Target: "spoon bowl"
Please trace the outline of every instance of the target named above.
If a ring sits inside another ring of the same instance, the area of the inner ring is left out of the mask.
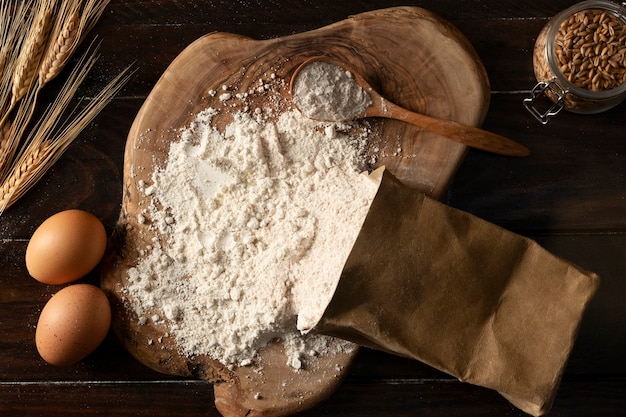
[[[322,121],[339,122],[368,117],[381,117],[403,121],[430,131],[446,138],[477,149],[508,156],[527,156],[531,153],[528,148],[512,140],[497,134],[453,121],[430,116],[408,110],[386,99],[376,91],[371,86],[358,72],[341,63],[337,63],[327,57],[315,57],[307,60],[297,67],[291,78],[289,89],[296,107],[307,117]]]

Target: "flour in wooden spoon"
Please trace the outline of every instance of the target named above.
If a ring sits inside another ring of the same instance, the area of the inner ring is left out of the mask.
[[[330,121],[347,121],[363,115],[366,109],[372,102],[368,94],[354,79],[352,74],[338,66],[324,61],[314,61],[304,66],[297,75],[294,81],[293,90],[294,101],[304,115],[315,120]]]
[[[364,140],[332,125],[311,121],[295,110],[287,111],[274,121],[258,118],[258,112],[237,111],[222,134],[211,124],[218,111],[210,108],[201,112],[182,133],[179,141],[171,144],[166,165],[152,173],[152,183],[140,185],[152,201],[151,208],[142,214],[145,224],[165,238],[166,244],[156,243],[128,273],[128,292],[135,299],[137,313],[143,320],[164,321],[186,355],[206,354],[225,364],[250,364],[259,349],[276,336],[299,348],[288,360],[293,367],[301,367],[303,351],[314,353],[331,345],[336,349],[353,348],[351,344],[320,336],[303,336],[318,320],[330,298],[377,188],[367,176],[359,173],[360,162],[350,142]]]

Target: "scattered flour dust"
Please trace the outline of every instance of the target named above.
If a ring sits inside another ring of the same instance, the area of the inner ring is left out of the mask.
[[[138,185],[151,201],[150,208],[141,215],[140,222],[166,238],[167,244],[151,247],[128,273],[128,292],[136,301],[136,311],[143,321],[165,321],[180,348],[187,355],[206,354],[227,365],[250,365],[260,348],[273,338],[283,338],[288,354],[287,363],[298,369],[304,366],[306,354],[315,355],[327,349],[353,349],[355,345],[324,336],[306,334],[319,319],[331,297],[345,262],[376,192],[377,184],[361,172],[363,163],[354,144],[367,139],[340,125],[311,121],[295,110],[284,112],[277,120],[271,121],[252,111],[233,111],[233,120],[222,133],[210,123],[220,110],[209,108],[199,113],[171,146],[166,165],[154,170],[150,183]]]

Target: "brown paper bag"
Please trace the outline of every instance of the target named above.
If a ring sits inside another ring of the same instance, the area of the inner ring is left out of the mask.
[[[528,413],[539,417],[550,409],[575,338],[583,312],[599,284],[599,277],[552,255],[534,242],[464,212],[449,207],[404,186],[385,170],[379,190],[357,240],[348,258],[332,299],[314,331],[343,338],[370,347],[419,360],[467,382],[495,389],[516,406]]]

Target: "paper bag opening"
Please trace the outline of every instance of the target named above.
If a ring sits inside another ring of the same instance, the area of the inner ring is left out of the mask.
[[[585,309],[600,282],[597,276],[549,253],[535,242],[464,212],[447,206],[403,185],[388,172],[384,170],[380,187],[345,265],[335,291],[314,331],[346,339],[365,346],[422,361],[463,381],[497,390],[514,405],[532,415],[539,416],[550,410]]]

